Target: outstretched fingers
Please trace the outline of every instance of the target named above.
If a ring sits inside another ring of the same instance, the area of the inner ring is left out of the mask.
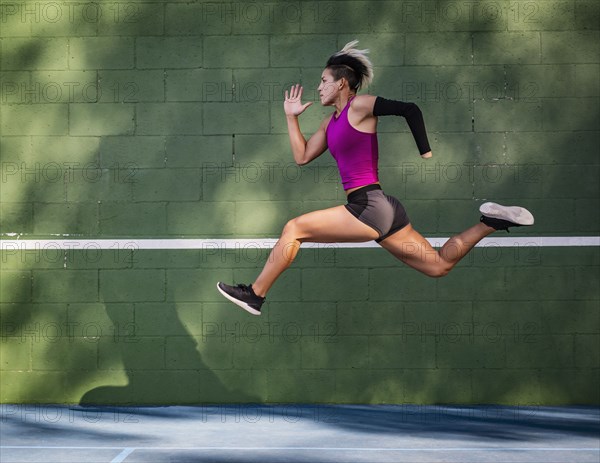
[[[286,89],[285,95],[287,100],[294,101],[300,99],[302,95],[302,90],[303,90],[299,83],[290,88],[289,95],[287,90]]]
[[[284,110],[286,114],[292,116],[297,116],[303,113],[306,108],[313,104],[309,102],[303,105],[301,102],[303,92],[303,88],[300,84],[296,84],[289,89],[285,91]]]

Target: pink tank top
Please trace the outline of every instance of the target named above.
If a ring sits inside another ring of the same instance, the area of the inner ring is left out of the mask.
[[[337,118],[333,115],[327,127],[326,134],[328,147],[338,166],[344,190],[378,182],[378,147],[377,134],[362,132],[352,127],[348,119],[348,113],[353,96]]]

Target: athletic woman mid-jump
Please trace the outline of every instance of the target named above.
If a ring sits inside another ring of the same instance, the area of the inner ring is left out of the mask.
[[[379,116],[394,115],[405,117],[422,157],[427,159],[432,157],[421,111],[415,104],[391,100],[369,95],[357,95],[358,90],[371,83],[373,75],[372,65],[366,55],[369,50],[356,50],[354,40],[330,57],[322,74],[318,89],[322,106],[334,106],[335,112],[324,119],[316,133],[307,142],[300,130],[298,118],[312,103],[301,104],[303,89],[298,83],[285,93],[284,108],[293,155],[297,165],[305,165],[329,149],[337,163],[344,189],[347,195],[347,204],[305,214],[291,220],[286,224],[261,273],[252,284],[232,286],[219,282],[216,286],[223,296],[254,315],[259,315],[267,293],[276,280],[293,261],[302,243],[364,242],[373,240],[404,263],[431,277],[443,277],[483,238],[497,230],[506,230],[512,226],[532,225],[534,221],[532,214],[522,207],[508,207],[489,202],[482,204],[480,222],[448,240],[440,250],[436,251],[425,238],[412,227],[403,206],[396,198],[384,194],[378,179],[378,146],[376,130]]]

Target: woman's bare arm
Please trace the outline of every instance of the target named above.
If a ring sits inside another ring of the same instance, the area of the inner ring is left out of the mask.
[[[303,165],[308,163],[322,154],[327,149],[326,132],[326,123],[328,119],[324,120],[315,134],[306,141],[300,129],[298,117],[313,102],[309,102],[303,105],[301,100],[303,89],[299,84],[291,88],[289,92],[286,90],[285,94],[284,109],[286,117],[290,142],[295,162],[299,165]]]

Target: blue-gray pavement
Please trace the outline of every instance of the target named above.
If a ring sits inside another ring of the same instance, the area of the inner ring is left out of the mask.
[[[122,463],[185,462],[239,463],[244,462],[388,462],[393,463],[412,462],[531,462],[557,463],[600,462],[600,407],[495,406],[339,405],[262,405],[242,404],[158,407],[95,407],[5,404],[1,405],[0,458],[1,463],[32,462]]]

